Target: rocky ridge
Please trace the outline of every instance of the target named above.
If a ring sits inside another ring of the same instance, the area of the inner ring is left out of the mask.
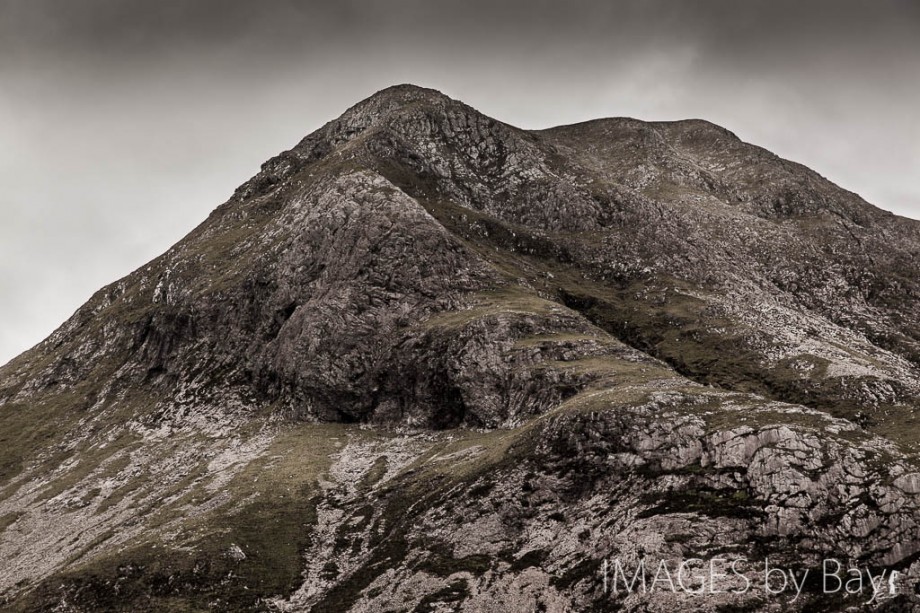
[[[881,211],[809,170],[744,142],[724,129],[702,121],[651,123],[616,118],[532,132],[507,126],[433,90],[401,85],[375,94],[270,161],[202,224],[164,255],[99,292],[47,340],[0,369],[0,594],[9,610],[280,610],[284,611],[485,610],[836,610],[862,606],[867,594],[843,598],[811,583],[797,600],[756,589],[701,598],[681,591],[626,595],[605,591],[603,562],[729,557],[814,569],[827,557],[874,569],[898,570],[902,589],[875,604],[881,610],[910,610],[920,576],[916,413],[920,388],[918,282],[919,224]]]

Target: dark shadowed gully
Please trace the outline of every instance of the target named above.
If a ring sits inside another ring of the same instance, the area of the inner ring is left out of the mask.
[[[46,341],[0,369],[0,598],[7,611],[675,611],[842,610],[872,601],[880,610],[911,610],[920,578],[920,434],[916,413],[920,396],[920,224],[883,212],[819,176],[700,120],[654,123],[612,118],[536,132],[501,124],[435,91],[399,85],[375,94],[275,158],[178,244],[143,268],[101,290]],[[641,566],[656,589],[627,590],[614,568],[634,579]],[[763,580],[764,568],[781,568],[788,591]],[[827,578],[828,560],[837,560],[840,572]]]

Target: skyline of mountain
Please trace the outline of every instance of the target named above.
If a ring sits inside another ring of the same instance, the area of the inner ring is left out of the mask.
[[[379,91],[272,158],[178,243],[134,272],[102,288],[46,340],[0,369],[0,603],[8,610],[441,611],[687,610],[837,610],[875,594],[827,592],[817,577],[825,559],[843,560],[889,580],[880,611],[917,608],[920,543],[920,223],[883,211],[814,172],[703,120],[652,122],[610,117],[539,131],[504,124],[436,90],[401,84]],[[628,595],[609,591],[608,565],[725,559],[744,560],[747,589],[696,596],[682,590]],[[764,561],[811,576],[796,593],[771,593],[758,580]]]
[[[439,89],[507,123],[531,130],[603,117],[630,116],[649,121],[700,118],[728,128],[742,138],[813,169],[882,208],[918,219],[920,191],[914,178],[920,165],[919,17],[916,2],[901,0],[728,1],[584,0],[577,3],[505,1],[498,7],[478,1],[349,0],[333,3],[304,0],[157,2],[149,0],[6,0],[0,6],[0,128],[6,146],[0,152],[4,221],[0,229],[0,364],[46,337],[99,287],[130,272],[170,246],[264,160],[340,113],[340,109],[393,83],[414,82]]]

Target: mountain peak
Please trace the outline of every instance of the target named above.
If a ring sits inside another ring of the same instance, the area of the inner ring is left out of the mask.
[[[422,97],[430,97],[432,96],[446,98],[447,96],[438,90],[409,83],[403,83],[389,86],[376,92],[365,100],[382,97],[411,97],[415,98]]]
[[[438,103],[452,102],[454,100],[437,90],[423,87],[412,84],[397,84],[378,91],[351,107],[346,113],[356,110],[371,110],[382,113],[402,107],[421,102]]]
[[[918,580],[920,485],[916,409],[920,404],[920,224],[888,218],[815,174],[697,121],[661,123],[616,118],[538,132],[512,128],[432,89],[399,84],[372,95],[271,161],[212,216],[164,255],[99,292],[44,343],[0,369],[0,606],[6,611],[191,610],[375,611],[386,610],[608,610],[614,605],[595,572],[609,559],[707,558],[715,546],[751,560],[802,552],[802,565],[846,555]],[[702,608],[763,610],[762,593],[724,593]],[[838,610],[839,598],[807,591],[801,595],[806,610]],[[665,611],[686,605],[684,594],[659,591],[653,606]]]

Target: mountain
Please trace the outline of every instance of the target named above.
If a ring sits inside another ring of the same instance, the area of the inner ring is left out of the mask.
[[[880,611],[920,606],[914,586],[920,577],[920,274],[920,224],[880,210],[802,166],[782,159],[706,121],[654,122],[610,118],[534,132],[508,126],[436,91],[405,85],[379,91],[268,162],[200,225],[165,254],[98,292],[46,340],[0,369],[0,599],[8,611],[675,611],[841,610],[870,600],[872,593],[825,592],[819,574],[826,559],[893,577],[880,599]],[[613,565],[654,568],[691,559],[747,560],[726,591],[702,596],[665,588],[629,595],[611,588]],[[764,564],[808,572],[801,593],[768,594],[763,587]]]

